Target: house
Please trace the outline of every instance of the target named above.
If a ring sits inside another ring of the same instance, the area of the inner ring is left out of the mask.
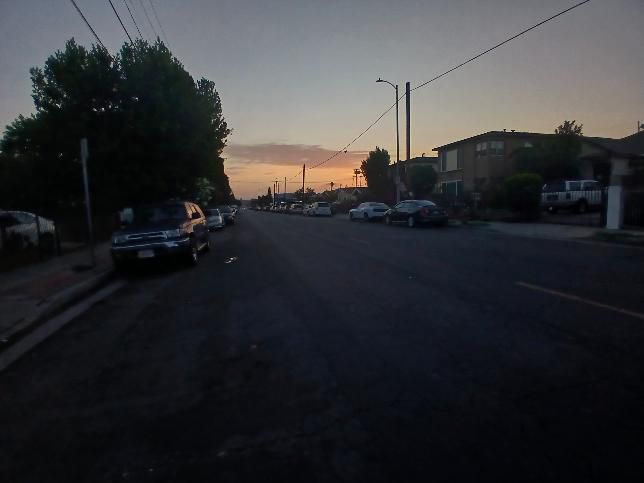
[[[516,173],[513,154],[518,148],[535,146],[557,135],[553,134],[507,131],[491,131],[436,147],[439,162],[438,181],[439,191],[455,198],[461,198],[465,192],[480,192],[497,186],[507,177]],[[624,185],[631,189],[638,186],[644,188],[641,171],[644,167],[644,130],[642,132],[620,139],[581,136],[581,151],[579,155],[581,178],[598,179],[608,186],[608,197],[607,228],[617,228],[622,226],[624,215]]]
[[[594,137],[583,137],[582,150],[579,157],[581,164],[582,175],[585,169],[587,174],[592,169],[595,173],[599,172],[603,174],[603,182],[608,186],[607,195],[606,228],[613,229],[620,229],[624,224],[644,226],[644,130],[620,139]]]
[[[474,192],[488,189],[501,182],[507,177],[515,173],[512,153],[519,148],[533,146],[554,135],[537,133],[508,131],[491,131],[433,148],[438,153],[438,186],[440,191],[458,198],[465,192]]]
[[[365,187],[358,187],[354,188],[340,188],[333,191],[337,194],[337,201],[341,203],[349,201],[356,201],[361,194],[366,192],[369,189]]]

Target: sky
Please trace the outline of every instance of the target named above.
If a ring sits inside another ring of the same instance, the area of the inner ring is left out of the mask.
[[[273,180],[288,178],[288,192],[301,185],[301,164],[311,166],[331,156],[369,126],[395,99],[393,87],[375,81],[380,77],[399,85],[401,95],[408,80],[414,87],[520,31],[578,2],[575,0],[169,0],[152,0],[171,50],[195,79],[205,77],[214,81],[221,96],[225,119],[233,130],[224,153],[226,170],[236,196],[246,198],[266,193]],[[637,121],[644,121],[644,2],[640,0],[594,0],[503,46],[472,63],[411,94],[411,156],[418,156],[444,144],[490,130],[512,129],[535,132],[552,132],[565,118],[583,123],[586,136],[622,137],[636,132]],[[47,57],[72,37],[88,46],[95,40],[69,0],[0,0],[0,130],[19,115],[34,112],[28,68],[43,65]],[[352,172],[375,146],[385,147],[395,160],[395,109],[348,149],[324,165],[306,172],[306,184],[320,192],[333,180],[336,186],[352,184]],[[126,38],[107,0],[75,0],[108,49],[117,51]],[[155,37],[141,5],[145,5],[156,31],[160,32],[148,0],[128,0],[144,37]],[[112,0],[131,35],[138,34],[122,0]],[[401,160],[405,157],[405,101],[400,102]]]

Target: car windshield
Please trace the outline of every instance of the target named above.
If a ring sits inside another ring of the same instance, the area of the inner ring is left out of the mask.
[[[221,214],[227,214],[232,212],[232,211],[229,207],[225,206],[221,207],[218,208],[218,209]]]
[[[206,215],[209,216],[220,216],[220,212],[219,209],[207,209],[206,211]]]
[[[155,206],[144,206],[132,209],[131,223],[136,224],[155,223],[173,220],[182,220],[186,218],[186,211],[184,205],[159,205]]]
[[[430,201],[426,200],[420,200],[412,202],[418,206],[436,206],[436,204]]]

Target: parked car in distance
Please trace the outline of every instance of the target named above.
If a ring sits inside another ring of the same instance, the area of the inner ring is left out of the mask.
[[[314,202],[309,209],[309,215],[314,216],[332,216],[331,205],[327,202]]]
[[[541,204],[542,209],[547,210],[554,213],[560,209],[573,209],[580,213],[584,213],[590,210],[599,209],[602,203],[602,186],[597,180],[562,180],[547,183],[542,187]]]
[[[127,264],[138,260],[160,258],[172,256],[181,258],[191,265],[197,264],[200,251],[210,249],[209,234],[205,215],[195,203],[174,201],[168,203],[145,205],[128,210],[128,216],[124,226],[112,235],[111,253],[114,264],[117,269],[124,268]]]
[[[6,243],[16,248],[24,248],[30,246],[40,246],[43,251],[48,252],[53,252],[55,247],[55,223],[51,220],[37,215],[33,213],[22,211],[0,211],[0,225],[5,229]]]
[[[411,227],[423,224],[430,224],[444,226],[448,225],[448,215],[446,211],[431,201],[425,200],[406,200],[387,210],[385,214],[385,220],[386,224],[390,225],[394,223],[404,223]]]
[[[294,203],[290,205],[289,209],[289,213],[294,214],[302,214],[303,212],[304,205],[301,203]]]
[[[303,209],[303,213],[301,213],[305,216],[310,216],[311,214],[312,204],[305,204]]]
[[[377,219],[381,220],[385,215],[385,213],[391,208],[387,205],[379,202],[364,202],[349,211],[349,217],[351,221],[356,220],[364,220]]]
[[[231,225],[235,224],[235,218],[236,218],[235,214],[232,209],[228,206],[223,205],[218,207],[218,211],[219,210],[222,217],[225,225]]]
[[[218,230],[224,228],[225,224],[224,220],[219,209],[212,208],[210,209],[206,209],[205,212],[207,219],[207,226],[209,231]]]

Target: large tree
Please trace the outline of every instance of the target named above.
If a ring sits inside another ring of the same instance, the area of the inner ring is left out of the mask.
[[[437,174],[432,166],[426,165],[428,166],[416,166],[411,168],[409,172],[410,184],[411,190],[414,194],[414,196],[423,196],[431,194],[433,192],[437,179]]]
[[[390,156],[387,150],[376,147],[374,151],[370,151],[367,159],[362,161],[361,166],[361,171],[367,182],[368,187],[370,191],[376,199],[385,200],[391,192],[392,181],[388,176],[388,172],[390,161]]]
[[[579,176],[579,162],[578,157],[581,150],[581,142],[580,138],[583,134],[583,124],[577,124],[575,120],[571,121],[566,120],[555,129],[555,135],[541,144],[530,147],[519,148],[513,155],[515,160],[515,166],[518,172],[539,174],[546,181],[558,179],[573,178]]]
[[[88,137],[90,157],[88,162],[94,206],[100,211],[109,211],[126,204],[162,200],[173,197],[197,198],[205,195],[218,202],[228,201],[233,197],[224,168],[221,154],[230,131],[223,117],[221,102],[213,82],[206,79],[195,81],[160,41],[150,44],[141,40],[123,46],[120,52],[112,56],[100,45],[87,49],[71,39],[63,49],[50,56],[43,67],[35,67],[30,70],[36,113],[29,117],[20,116],[8,126],[1,142],[0,173],[4,179],[0,183],[0,206],[59,207],[76,206],[82,198],[81,170],[78,163],[80,138]]]

